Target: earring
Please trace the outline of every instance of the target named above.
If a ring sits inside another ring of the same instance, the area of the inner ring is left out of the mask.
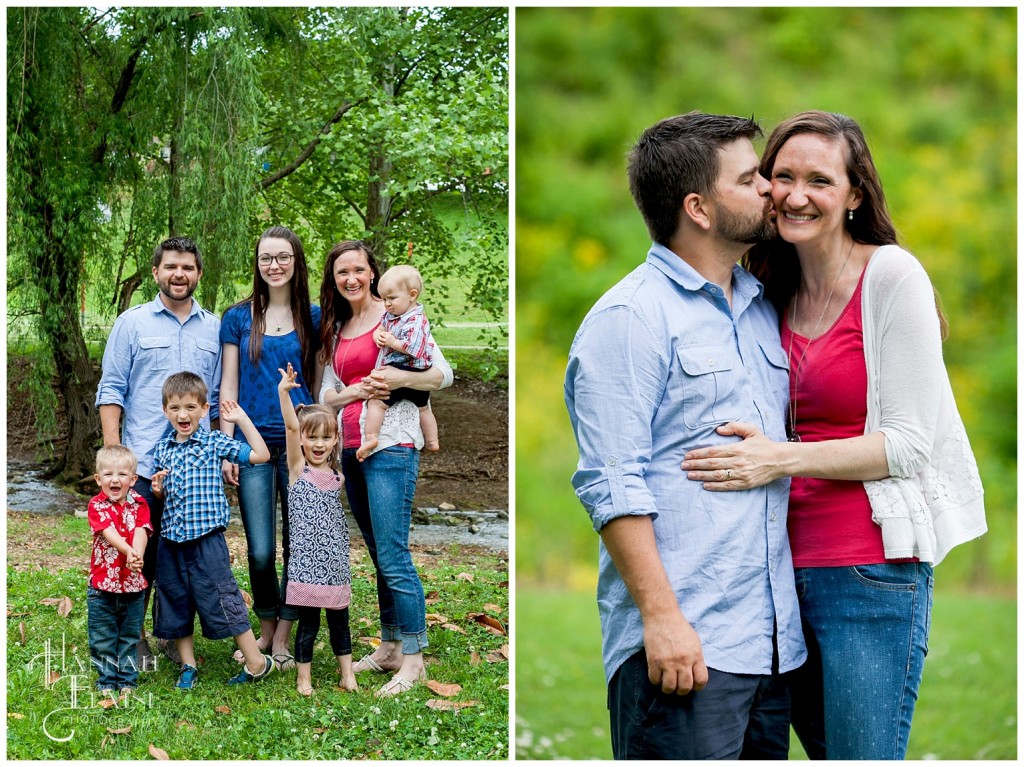
[[[854,210],[852,209],[848,209],[848,220],[852,222],[854,215]]]

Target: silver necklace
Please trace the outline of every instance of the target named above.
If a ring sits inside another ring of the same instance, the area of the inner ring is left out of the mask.
[[[281,332],[283,326],[283,322],[278,319],[276,323],[275,332]],[[268,304],[266,312],[267,316],[271,316],[271,312],[269,304]]]
[[[787,441],[800,443],[801,439],[796,430],[797,398],[800,372],[808,350],[811,344],[817,337],[817,332],[830,304],[835,290],[851,257],[855,242],[851,242],[849,251],[828,295],[822,311],[809,336],[807,336],[807,341],[791,379],[792,383],[790,392],[789,409],[789,419]],[[795,332],[793,328],[797,313],[800,291],[799,286],[794,297],[794,305],[790,315],[790,336],[787,358],[792,368],[792,349]]]

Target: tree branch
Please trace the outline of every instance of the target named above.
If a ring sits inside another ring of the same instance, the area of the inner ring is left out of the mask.
[[[313,153],[324,137],[329,134],[333,126],[351,109],[361,103],[363,99],[351,103],[346,101],[324,125],[316,136],[299,154],[291,163],[259,182],[258,189],[264,190],[291,174],[301,166]]]

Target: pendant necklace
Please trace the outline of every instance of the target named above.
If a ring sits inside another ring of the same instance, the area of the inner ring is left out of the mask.
[[[801,439],[796,429],[797,419],[797,398],[800,372],[808,350],[813,340],[816,340],[819,327],[827,311],[835,291],[849,261],[855,243],[851,242],[849,251],[828,295],[824,306],[801,354],[795,370],[791,377],[792,383],[788,411],[789,419],[787,441],[800,443]],[[793,338],[795,334],[793,327],[797,313],[800,289],[799,285],[794,298],[794,304],[790,316],[790,335],[787,359],[792,367],[792,358]]]
[[[275,332],[280,333],[284,323],[279,320],[276,323]],[[267,316],[271,316],[270,306],[268,305],[266,312]]]

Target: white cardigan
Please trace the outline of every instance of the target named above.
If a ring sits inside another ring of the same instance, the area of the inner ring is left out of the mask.
[[[925,270],[914,256],[896,245],[878,247],[867,265],[862,291],[863,338],[868,384],[867,412],[865,433],[884,432],[889,478],[864,482],[875,523],[881,525],[885,557],[889,559],[913,557],[937,565],[953,547],[986,533],[982,482],[954,397],[943,359],[939,326],[933,289]]]

